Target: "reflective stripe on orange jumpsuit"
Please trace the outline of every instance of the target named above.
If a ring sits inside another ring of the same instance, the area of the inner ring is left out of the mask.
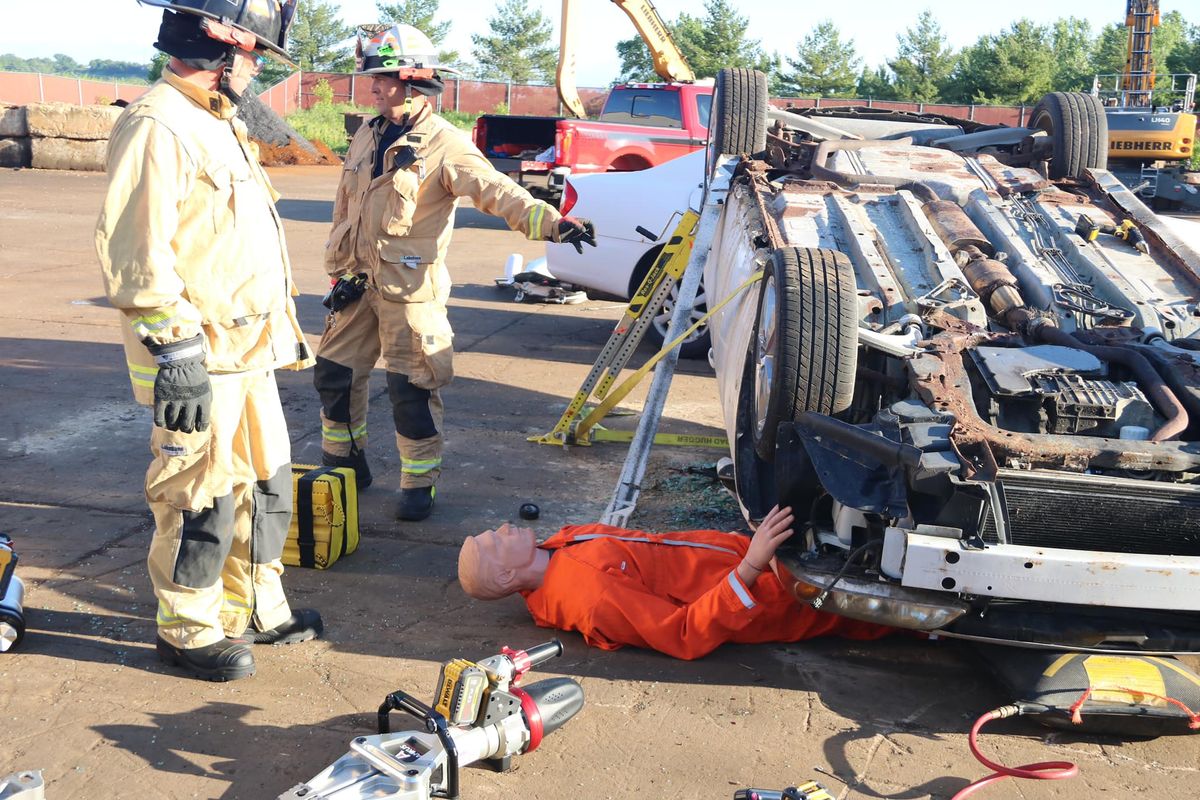
[[[107,166],[110,183],[95,235],[107,297],[122,313],[126,358],[136,400],[151,404],[156,368],[145,343],[167,343],[203,333],[213,395],[210,429],[192,434],[153,428],[145,492],[157,525],[147,561],[158,602],[158,634],[174,646],[192,649],[243,633],[253,615],[262,630],[286,621],[291,613],[281,585],[281,554],[292,509],[289,439],[273,374],[275,367],[306,367],[312,363],[295,315],[291,274],[273,189],[254,156],[242,122],[233,118],[235,110],[223,96],[202,90],[165,70],[163,79],[127,108],[110,135]]]
[[[549,239],[560,218],[558,212],[494,169],[462,132],[434,114],[426,101],[417,114],[417,122],[385,150],[383,174],[371,177],[386,119],[379,116],[358,130],[349,148],[335,202],[331,232],[324,263],[331,278],[348,273],[367,273],[370,277],[364,297],[329,317],[318,349],[314,383],[322,399],[322,447],[336,457],[366,448],[368,381],[371,370],[382,354],[402,467],[401,488],[434,486],[440,473],[443,445],[441,388],[453,379],[452,332],[445,310],[452,282],[445,263],[459,197],[469,197],[480,211],[503,217],[510,227],[535,240]]]
[[[567,526],[538,547],[552,552],[541,587],[523,595],[530,612],[539,626],[580,632],[589,644],[609,651],[627,645],[653,649],[681,659],[701,658],[725,642],[746,643],[791,642],[827,635],[837,635],[855,639],[878,639],[893,629],[820,612],[793,599],[769,570],[747,587],[735,572],[749,545],[749,536],[713,531],[691,531],[651,534],[598,524]]]

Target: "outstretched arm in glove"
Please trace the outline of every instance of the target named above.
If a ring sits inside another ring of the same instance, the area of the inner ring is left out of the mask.
[[[552,206],[531,196],[528,191],[495,169],[474,147],[468,150],[449,157],[443,162],[442,181],[447,191],[458,197],[469,197],[480,211],[502,217],[512,229],[524,232],[529,239],[571,244],[581,253],[583,242],[596,246],[594,225],[588,220],[564,217]]]
[[[552,233],[552,241],[563,244],[570,244],[574,246],[579,254],[583,253],[583,242],[596,247],[595,229],[593,223],[587,219],[567,216],[560,219],[557,226]]]

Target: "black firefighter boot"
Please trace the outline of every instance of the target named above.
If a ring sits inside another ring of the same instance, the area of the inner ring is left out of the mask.
[[[319,612],[314,609],[294,609],[290,618],[274,628],[260,632],[253,621],[240,638],[252,644],[291,644],[315,639],[323,633],[323,622]]]
[[[431,486],[418,488],[402,488],[400,492],[400,500],[397,507],[396,516],[400,521],[420,521],[426,519],[431,513],[436,493],[435,488]]]
[[[230,681],[255,675],[255,663],[251,650],[245,642],[227,638],[203,647],[186,649],[174,647],[159,636],[156,640],[156,649],[160,660],[168,664],[177,666],[198,677],[212,681]]]
[[[348,467],[354,469],[357,489],[361,492],[369,487],[373,480],[369,466],[366,459],[365,451],[355,448],[349,456],[338,456],[322,451],[322,465],[329,467]]]

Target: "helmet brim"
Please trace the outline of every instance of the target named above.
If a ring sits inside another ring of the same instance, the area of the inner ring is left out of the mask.
[[[460,78],[464,75],[460,70],[450,67],[436,66],[427,68],[391,67],[386,67],[363,69],[357,69],[352,73],[356,75],[390,75],[404,81],[406,72],[409,77],[427,77],[418,73],[449,74]]]
[[[256,41],[255,50],[261,50],[267,57],[292,69],[299,69],[298,63],[284,50],[277,44],[268,40],[248,29],[238,25],[233,26],[254,36]],[[137,0],[139,4],[162,8],[179,13],[184,13],[221,22],[221,18],[217,15],[192,7],[179,4],[170,0]]]

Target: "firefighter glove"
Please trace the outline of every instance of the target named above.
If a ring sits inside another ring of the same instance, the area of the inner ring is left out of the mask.
[[[597,246],[594,224],[589,220],[581,218],[563,217],[559,222],[553,233],[553,241],[557,243],[574,245],[578,253],[583,254],[583,243],[587,243],[594,247]]]
[[[206,430],[209,426],[212,395],[209,377],[204,365],[204,354],[202,334],[192,338],[161,345],[147,345],[158,366],[154,387],[154,424],[165,429],[187,433]]]

